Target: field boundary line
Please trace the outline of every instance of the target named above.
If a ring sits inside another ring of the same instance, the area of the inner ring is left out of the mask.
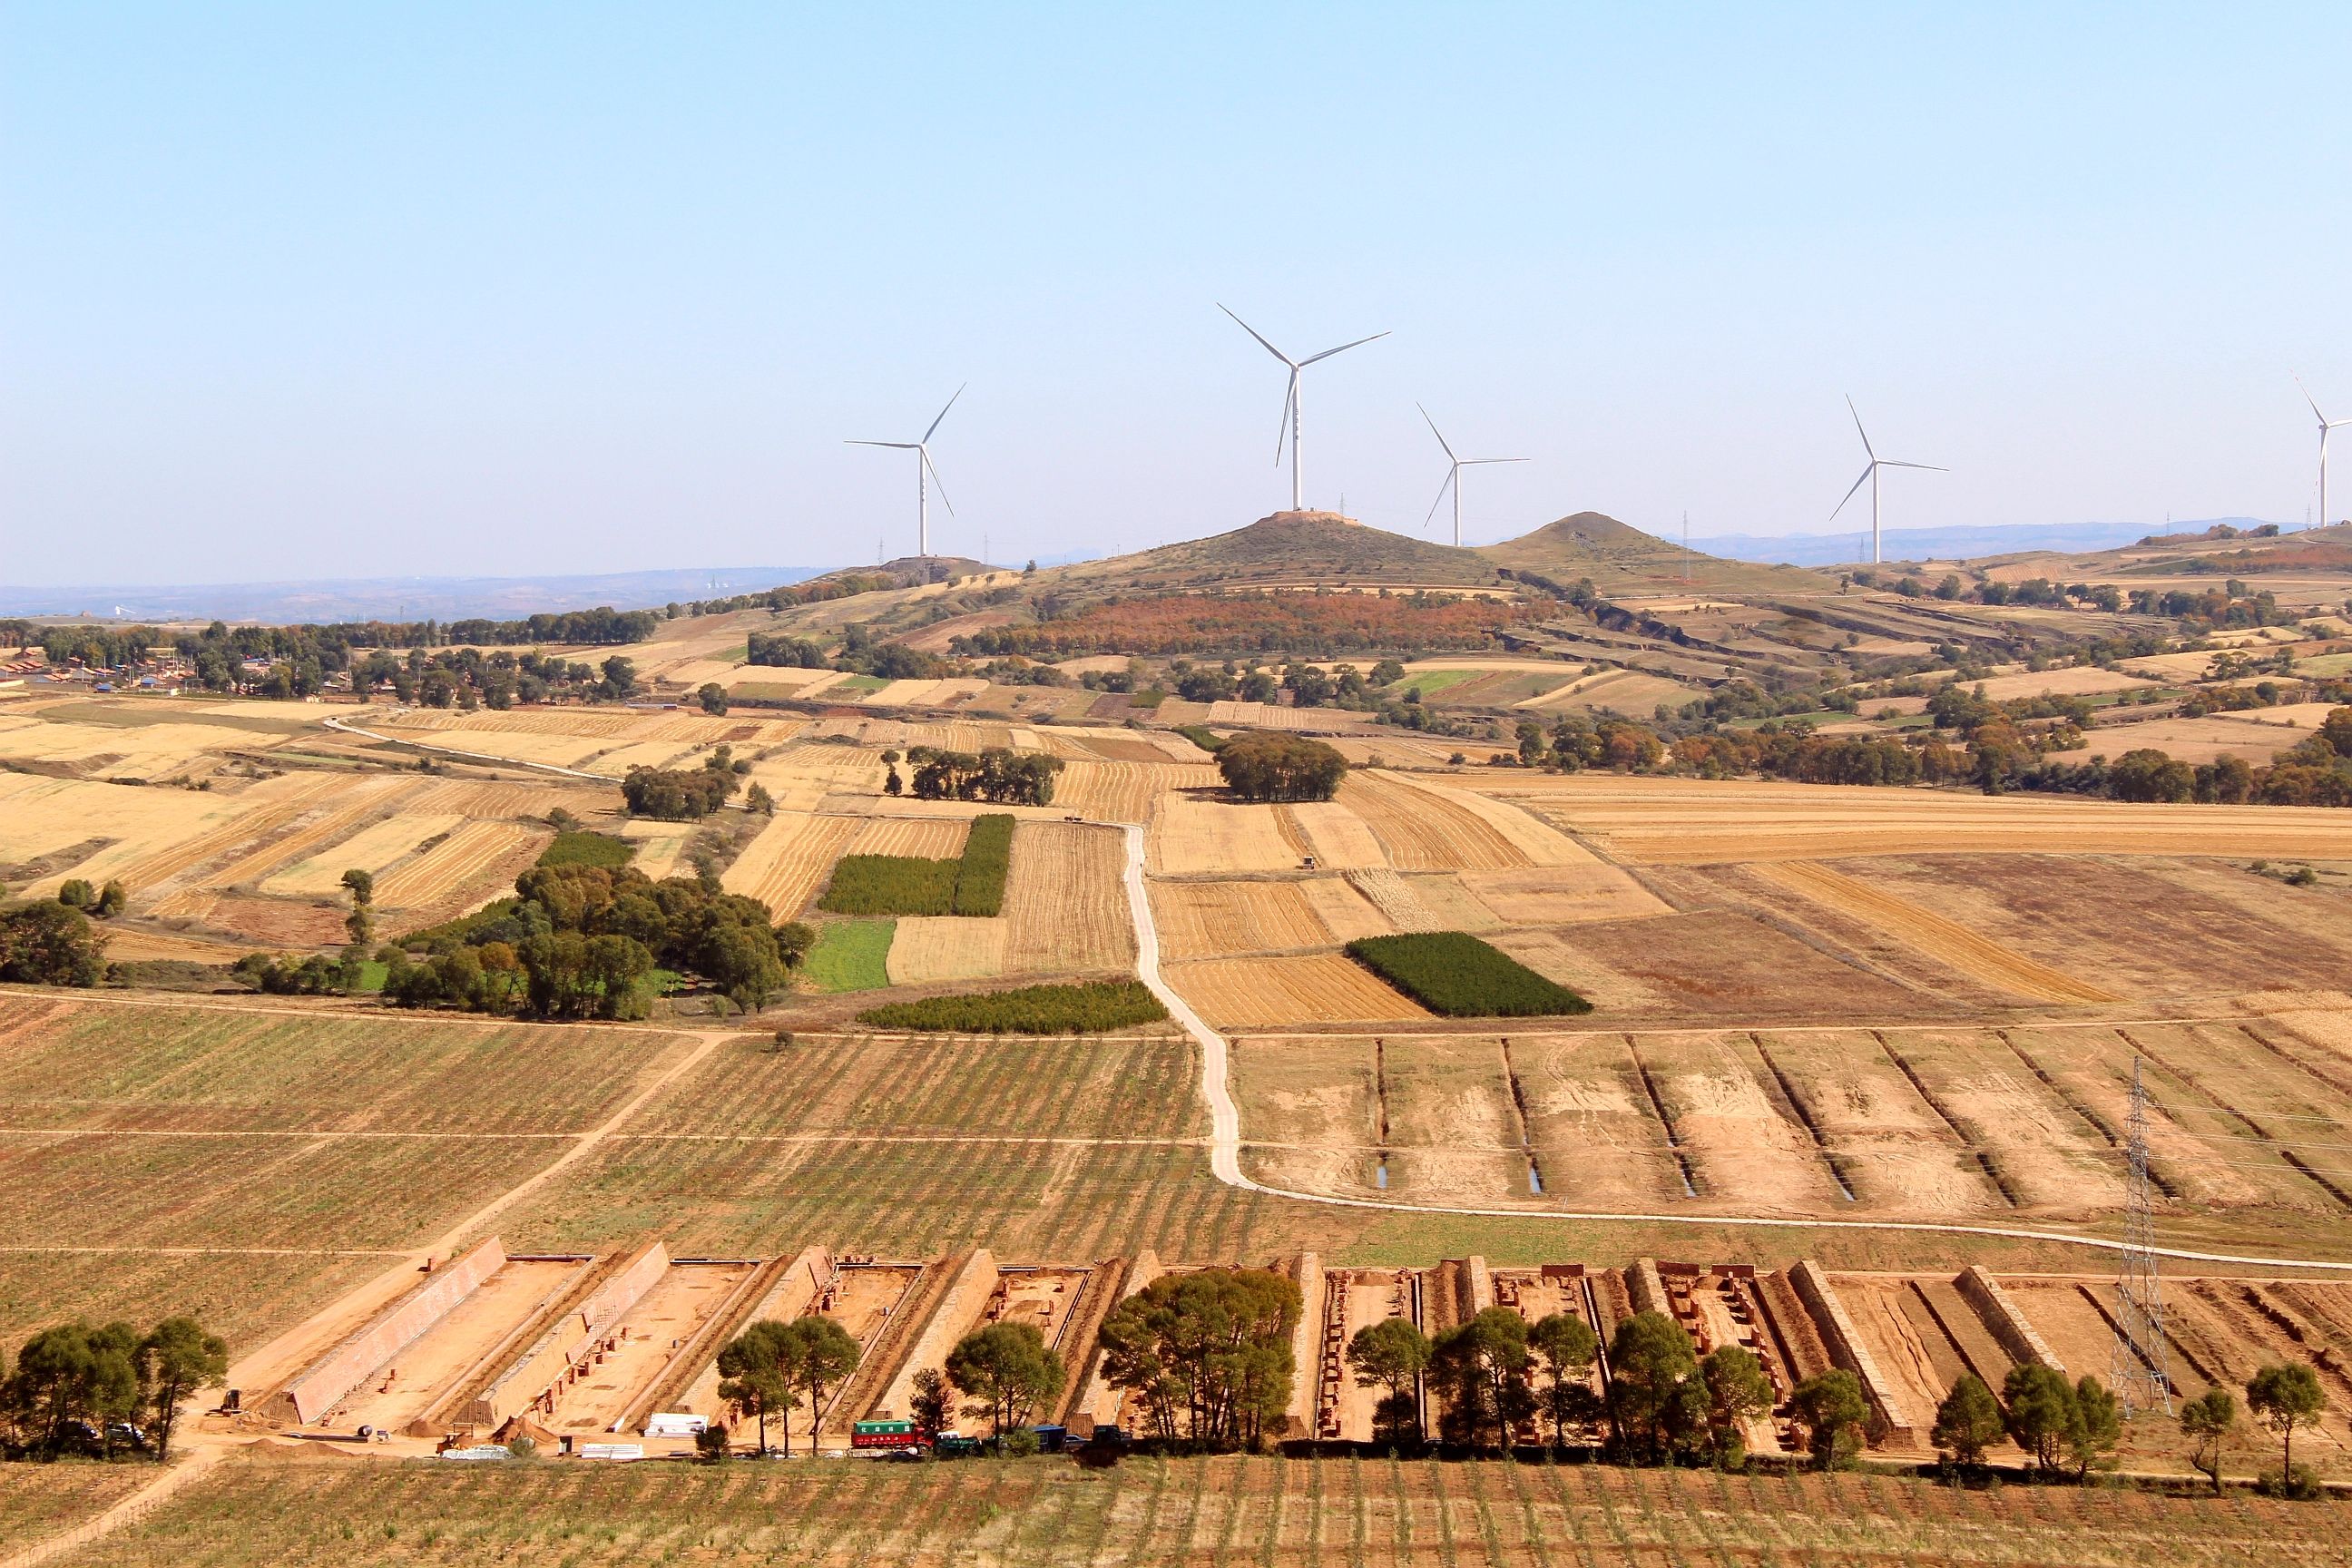
[[[1799,1230],[1809,1229],[1969,1237],[2036,1242],[2115,1253],[2131,1250],[2125,1241],[2022,1227],[1924,1222],[1783,1218],[1743,1215],[1510,1209],[1399,1203],[1295,1190],[1261,1184],[1240,1171],[1239,1111],[1229,1087],[1229,1043],[1169,986],[1160,973],[1158,937],[1146,891],[1143,828],[1124,824],[1129,856],[1123,878],[1136,927],[1139,977],[1202,1048],[1201,1092],[1211,1112],[1211,1169],[1216,1179],[1227,1185],[1273,1197],[1364,1211],[1596,1224],[1655,1224]],[[2352,1274],[2352,1261],[2233,1254],[2156,1247],[2157,1256],[2185,1261],[2312,1269]]]

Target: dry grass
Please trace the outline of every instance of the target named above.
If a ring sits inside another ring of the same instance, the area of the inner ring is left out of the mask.
[[[453,833],[464,819],[451,814],[404,810],[400,815],[369,825],[349,837],[333,842],[266,879],[260,889],[269,894],[305,897],[337,894],[343,871],[356,868],[377,873],[412,856],[422,856],[425,841]]]
[[[1359,814],[1385,850],[1389,863],[1400,871],[1493,870],[1522,868],[1534,863],[1529,855],[1483,814],[1468,807],[1455,792],[1408,784],[1394,774],[1360,772],[1349,774],[1339,802]],[[1553,832],[1550,839],[1568,846],[1565,837]]]
[[[1465,872],[1460,879],[1465,889],[1505,924],[1542,926],[1641,917],[1668,912],[1669,907],[1617,867],[1596,862],[1581,866],[1567,866],[1516,871]]]
[[[551,829],[534,829],[509,822],[478,820],[462,823],[438,846],[401,864],[376,882],[375,897],[386,909],[415,909],[490,894],[507,883],[554,837]]]
[[[968,820],[948,818],[879,817],[863,823],[849,844],[847,853],[937,859],[956,858],[961,855],[969,829]]]

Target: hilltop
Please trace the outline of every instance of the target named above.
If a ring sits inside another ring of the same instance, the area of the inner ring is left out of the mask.
[[[1500,574],[1475,553],[1374,529],[1332,511],[1283,511],[1228,532],[1039,574],[1056,586],[1098,588],[1115,585],[1136,591],[1175,591],[1231,587],[1380,585],[1479,588],[1501,586]]]
[[[1831,585],[1818,574],[1797,567],[1755,564],[1692,552],[1686,562],[1683,548],[1598,512],[1581,511],[1556,521],[1518,538],[1479,548],[1474,552],[1514,572],[1531,572],[1562,584],[1587,577],[1603,593],[1669,593],[1696,588],[1720,592],[1818,592]]]

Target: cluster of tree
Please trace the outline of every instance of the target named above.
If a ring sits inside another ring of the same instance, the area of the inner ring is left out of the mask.
[[[1621,1320],[1610,1342],[1608,1394],[1591,1387],[1599,1342],[1581,1316],[1557,1313],[1531,1324],[1509,1308],[1492,1308],[1432,1339],[1408,1319],[1391,1319],[1359,1331],[1347,1347],[1348,1364],[1360,1387],[1384,1389],[1375,1417],[1391,1442],[1404,1447],[1425,1438],[1419,1390],[1425,1384],[1440,1396],[1440,1437],[1450,1444],[1508,1450],[1522,1424],[1538,1421],[1555,1447],[1600,1442],[1610,1456],[1631,1464],[1700,1459],[1732,1467],[1744,1461],[1746,1424],[1769,1415],[1775,1402],[1769,1378],[1754,1354],[1732,1345],[1700,1357],[1689,1334],[1670,1317],[1652,1310]],[[1808,1380],[1791,1393],[1791,1411],[1809,1434],[1810,1451],[1823,1468],[1843,1465],[1859,1452],[1871,1415],[1857,1379],[1834,1370]]]
[[[2062,1373],[2035,1362],[2012,1366],[2000,1399],[1972,1373],[1958,1378],[1938,1408],[1930,1440],[1952,1461],[1969,1468],[1981,1465],[1985,1450],[2006,1435],[2031,1456],[2037,1468],[2050,1475],[2070,1471],[2079,1482],[2094,1470],[2111,1468],[2122,1431],[2119,1401],[2101,1380],[2087,1374],[2071,1384]]]
[[[701,768],[669,770],[635,765],[628,770],[620,787],[629,814],[668,821],[698,820],[719,810],[740,787],[751,763],[733,758],[730,747],[721,744],[706,759]]]
[[[360,989],[366,962],[366,949],[355,943],[336,958],[316,953],[299,956],[255,952],[243,955],[230,968],[232,977],[264,994],[277,995],[346,994]]]
[[[194,1320],[184,1316],[165,1319],[143,1335],[127,1322],[95,1326],[81,1321],[42,1330],[25,1342],[0,1389],[0,1417],[5,1417],[10,1455],[47,1459],[79,1454],[109,1458],[127,1447],[148,1451],[159,1461],[168,1458],[171,1437],[187,1398],[224,1379],[227,1365],[226,1344]]]
[[[1106,654],[1151,656],[1283,652],[1307,658],[1372,650],[1475,649],[1490,645],[1497,629],[1542,617],[1552,606],[1528,600],[1496,600],[1427,592],[1368,594],[1303,589],[1265,595],[1195,593],[1100,601],[1067,614],[1053,614],[1060,605],[1040,603],[1037,622],[957,635],[950,645],[958,655],[990,657],[1018,655],[1054,660]]]
[[[247,661],[268,662],[294,696],[320,690],[324,677],[354,667],[362,649],[412,649],[463,645],[463,651],[500,645],[553,644],[606,646],[643,642],[664,618],[652,611],[617,611],[607,608],[532,616],[527,619],[341,623],[320,625],[236,626],[215,621],[199,631],[172,633],[144,626],[113,628],[77,626],[44,626],[22,620],[0,622],[0,633],[22,647],[38,646],[51,664],[80,663],[96,669],[129,670],[163,655],[190,668],[198,685],[212,690],[242,692],[268,679],[244,669]],[[385,658],[381,668],[423,668]]]
[[[1233,738],[1216,752],[1216,763],[1228,788],[1242,800],[1258,802],[1328,801],[1335,795],[1348,770],[1345,757],[1332,746],[1305,737],[1275,731],[1257,731]]]
[[[1672,752],[1676,770],[1716,779],[1748,774],[1820,784],[1896,785],[1948,782],[1968,777],[1973,766],[1968,755],[1937,740],[1916,747],[1897,740],[1815,735],[1801,729],[1775,727],[1752,731],[1723,730],[1675,741]]]
[[[642,1017],[648,1005],[645,984],[656,967],[699,976],[744,1010],[758,1011],[782,990],[814,936],[800,923],[772,924],[767,906],[700,878],[650,879],[632,868],[580,864],[542,865],[526,870],[516,882],[517,899],[434,937],[425,958],[411,963],[404,948],[387,948],[386,997],[398,1004],[565,1019]]]
[[[981,1033],[1055,1036],[1101,1033],[1165,1019],[1165,1007],[1146,985],[1132,980],[1039,984],[1000,991],[928,997],[909,1002],[887,1004],[859,1013],[859,1020],[877,1027],[926,1032]]]
[[[828,667],[829,660],[821,644],[807,638],[752,632],[748,636],[746,662],[756,667],[823,668]]]
[[[1256,1447],[1288,1407],[1296,1372],[1291,1341],[1303,1308],[1297,1283],[1270,1270],[1213,1269],[1162,1277],[1121,1301],[1106,1318],[1100,1331],[1104,1376],[1112,1385],[1134,1392],[1142,1411],[1142,1426],[1164,1442],[1205,1448]]]
[[[0,982],[56,986],[92,987],[107,977],[106,935],[94,927],[82,910],[51,899],[0,906]]]
[[[592,702],[625,700],[638,689],[633,659],[615,653],[594,664],[530,651],[517,653],[504,649],[488,652],[466,647],[432,653],[413,649],[403,658],[378,651],[355,661],[351,668],[351,689],[363,697],[380,688],[388,689],[397,701],[440,709],[506,710],[518,702],[532,703],[559,700]],[[264,686],[288,671],[282,665],[259,679]]]
[[[998,1437],[1025,1431],[1033,1417],[1062,1391],[1066,1369],[1035,1325],[1024,1322],[996,1322],[968,1332],[951,1349],[945,1362],[945,1385],[971,1401],[966,1413],[990,1421]],[[914,1417],[919,1426],[935,1436],[945,1414],[941,1385],[935,1382],[919,1392]]]
[[[866,624],[853,622],[845,626],[841,653],[833,662],[834,668],[887,680],[940,679],[957,673],[953,661],[908,647],[903,643],[877,641]]]
[[[1065,765],[1062,759],[1043,753],[1016,753],[1005,748],[992,748],[974,754],[921,746],[909,747],[905,759],[913,770],[912,792],[918,799],[979,801],[995,804],[1037,805],[1050,805],[1054,795],[1055,780]],[[893,795],[901,792],[894,764],[886,781],[886,790]]]
[[[822,1430],[828,1389],[838,1389],[856,1371],[861,1360],[859,1342],[834,1319],[812,1312],[791,1321],[761,1320],[751,1324],[722,1350],[718,1359],[719,1395],[743,1418],[757,1421],[760,1454],[768,1453],[767,1421],[772,1415],[779,1419],[784,1454],[791,1453],[789,1413],[804,1405],[809,1410],[812,1444]]]
[[[1533,721],[1521,721],[1517,730],[1518,764],[1558,772],[1576,772],[1590,768],[1607,768],[1617,771],[1643,771],[1656,766],[1665,755],[1665,744],[1654,731],[1634,721],[1608,714],[1594,716],[1572,710],[1558,718],[1548,731]]]
[[[57,902],[97,918],[110,919],[123,912],[128,903],[127,887],[119,879],[110,879],[101,887],[94,887],[87,879],[68,878],[61,883],[57,894]]]

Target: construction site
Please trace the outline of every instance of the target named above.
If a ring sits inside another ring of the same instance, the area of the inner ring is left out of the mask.
[[[528,1436],[550,1454],[625,1442],[629,1457],[691,1453],[697,1428],[736,1420],[719,1392],[719,1352],[751,1322],[822,1316],[839,1323],[860,1348],[856,1373],[787,1418],[795,1447],[844,1450],[854,1422],[907,1418],[919,1372],[942,1370],[958,1340],[992,1322],[1032,1324],[1065,1367],[1061,1394],[1036,1416],[1084,1438],[1099,1426],[1144,1427],[1139,1405],[1105,1376],[1097,1335],[1117,1303],[1184,1267],[1163,1265],[1152,1251],[1083,1264],[1000,1262],[983,1248],[928,1259],[884,1259],[810,1247],[786,1258],[677,1258],[658,1240],[605,1256],[509,1256],[495,1237],[426,1272],[405,1294],[365,1318],[280,1387],[233,1394],[231,1423],[327,1442],[387,1445],[399,1453]],[[1611,1337],[1633,1313],[1664,1313],[1688,1332],[1699,1356],[1729,1345],[1754,1354],[1770,1382],[1776,1404],[1747,1434],[1750,1451],[1768,1458],[1802,1451],[1789,1401],[1798,1384],[1834,1367],[1854,1373],[1871,1407],[1870,1447],[1889,1458],[1929,1456],[1936,1405],[1963,1373],[1996,1389],[2022,1363],[2105,1376],[2118,1339],[2114,1279],[2084,1275],[1893,1272],[1649,1259],[1609,1268],[1572,1261],[1499,1268],[1476,1256],[1421,1267],[1328,1266],[1305,1252],[1270,1265],[1300,1289],[1291,1401],[1279,1437],[1290,1451],[1342,1450],[1374,1442],[1379,1386],[1360,1384],[1346,1352],[1355,1333],[1388,1319],[1406,1319],[1433,1339],[1493,1307],[1515,1311],[1531,1324],[1561,1312],[1585,1321],[1603,1348],[1589,1385],[1606,1395]],[[2176,1401],[2242,1383],[2263,1362],[2289,1352],[2315,1362],[2333,1405],[2314,1443],[2339,1456],[2352,1447],[2352,1284],[2191,1276],[2170,1280],[2159,1365],[2135,1369]],[[1437,1395],[1417,1393],[1424,1426],[1436,1429]],[[1530,1417],[1515,1436],[1531,1447],[1548,1436]]]

